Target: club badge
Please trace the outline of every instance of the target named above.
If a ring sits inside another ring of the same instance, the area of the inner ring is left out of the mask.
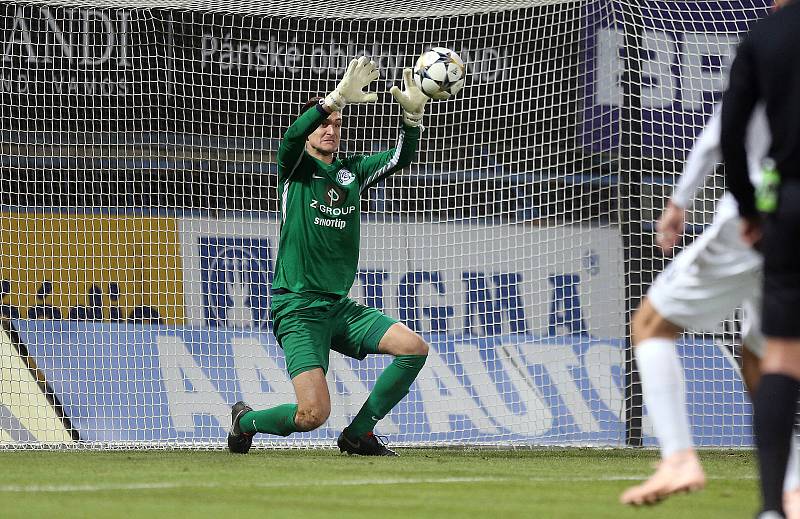
[[[336,180],[341,186],[346,186],[352,183],[356,178],[354,174],[348,170],[342,168],[337,174]]]

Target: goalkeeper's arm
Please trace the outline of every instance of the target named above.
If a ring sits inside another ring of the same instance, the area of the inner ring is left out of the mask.
[[[374,102],[378,99],[376,93],[364,92],[365,88],[378,78],[378,73],[375,63],[362,56],[351,61],[341,81],[331,93],[327,95],[321,103],[303,113],[288,129],[284,136],[277,155],[279,183],[289,179],[300,162],[303,155],[307,138],[332,112],[341,110],[348,104]]]
[[[388,151],[368,156],[362,159],[358,166],[357,175],[359,179],[362,192],[388,176],[410,165],[416,153],[422,128],[422,121],[424,113],[424,108],[429,98],[418,88],[414,82],[411,69],[403,69],[404,88],[402,92],[396,85],[390,89],[390,93],[401,106],[402,112],[402,130],[396,146]]]
[[[278,178],[281,183],[291,178],[302,158],[307,138],[331,113],[321,104],[317,104],[312,108],[305,111],[287,130],[280,145],[277,156],[278,172]]]
[[[363,157],[358,164],[357,171],[354,172],[359,179],[361,192],[396,172],[403,169],[411,164],[416,154],[421,128],[404,124],[396,146],[387,151]]]

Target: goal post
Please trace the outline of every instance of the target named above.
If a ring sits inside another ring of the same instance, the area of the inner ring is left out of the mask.
[[[283,354],[272,333],[269,304],[280,227],[275,156],[282,136],[308,98],[332,91],[350,59],[364,54],[379,64],[378,103],[346,108],[340,154],[368,154],[391,148],[400,132],[400,110],[387,91],[423,51],[436,45],[454,49],[467,64],[467,84],[453,100],[429,102],[415,164],[362,194],[361,257],[351,297],[402,321],[431,344],[430,357],[408,396],[376,429],[402,445],[595,446],[653,445],[631,355],[629,325],[632,312],[665,261],[653,247],[652,230],[691,145],[724,87],[724,71],[743,31],[767,12],[766,0],[668,2],[629,0],[457,2],[376,4],[357,1],[235,5],[145,1],[95,5],[91,2],[0,2],[0,132],[0,297],[0,313],[8,330],[0,356],[0,448],[60,444],[95,448],[224,447],[231,405],[242,398],[257,409],[295,401]],[[681,341],[693,433],[699,446],[751,446],[749,406],[734,365],[721,347],[737,353],[738,321],[732,317],[713,333],[688,333]],[[329,447],[358,410],[389,359],[376,355],[359,362],[332,352],[328,381],[332,400],[331,418],[319,430],[285,438],[257,436],[256,447]],[[723,179],[716,173],[699,195],[689,221],[689,239],[710,222]]]

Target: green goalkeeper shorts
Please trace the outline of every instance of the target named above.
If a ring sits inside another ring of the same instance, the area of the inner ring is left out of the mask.
[[[287,370],[291,378],[311,369],[320,368],[327,374],[329,363],[329,354],[331,349],[349,357],[362,360],[369,354],[378,353],[378,344],[388,329],[398,321],[375,309],[357,303],[346,297],[309,294],[284,293],[272,295],[271,309],[275,336],[284,352]]]

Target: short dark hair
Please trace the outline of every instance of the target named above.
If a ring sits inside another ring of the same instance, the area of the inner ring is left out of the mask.
[[[324,98],[317,96],[311,98],[303,104],[300,111],[300,115],[319,104]]]

